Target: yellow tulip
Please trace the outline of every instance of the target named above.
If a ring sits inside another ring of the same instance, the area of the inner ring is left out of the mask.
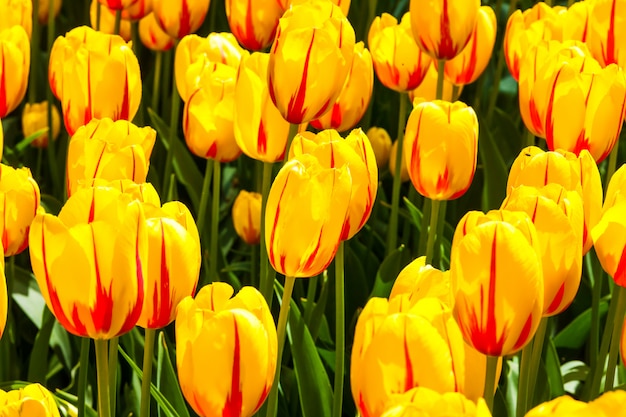
[[[235,230],[239,237],[247,243],[251,245],[258,244],[260,240],[261,208],[261,194],[258,193],[241,190],[235,200],[232,207],[232,219]]]
[[[152,13],[152,4],[153,0],[138,0],[133,4],[124,8],[121,15],[122,19],[127,20],[135,21],[140,20]]]
[[[128,43],[131,39],[131,25],[130,21],[122,19],[120,23],[119,33],[115,33],[116,10],[108,6],[106,1],[100,0],[92,0],[90,8],[90,20],[91,26],[94,30],[99,27],[98,31],[107,34],[116,34],[122,37]],[[100,13],[98,17],[98,7],[100,7]]]
[[[290,160],[282,167],[274,180],[268,196],[265,218],[265,240],[270,263],[277,272],[290,277],[310,277],[320,274],[331,262],[339,245],[349,207],[352,184],[350,172],[347,166],[332,168],[322,165],[313,155],[301,155]]]
[[[32,177],[29,169],[24,167],[17,169],[0,163],[0,205],[3,209],[0,218],[0,229],[4,251],[4,256],[11,256],[22,252],[28,245],[29,228],[40,206],[40,192],[38,184]]]
[[[612,391],[606,391],[599,397],[588,404],[588,408],[590,417],[603,416],[610,417],[618,415],[622,412],[626,406],[626,391],[619,389]]]
[[[97,0],[100,4],[112,10],[120,10],[125,9],[131,7],[135,4],[136,4],[138,0]]]
[[[456,292],[454,313],[466,341],[484,355],[501,356],[512,354],[524,347],[532,338],[539,324],[544,306],[544,289],[540,250],[535,229],[526,213],[520,212],[498,213],[483,215],[470,212],[463,217],[457,226],[452,247],[450,271],[453,288]],[[517,279],[509,280],[513,273]]]
[[[434,101],[436,98],[436,94],[438,75],[437,67],[434,61],[432,61],[421,84],[416,88],[408,92],[409,101],[413,102],[417,99],[421,99],[427,101]],[[463,89],[463,85],[457,86],[458,91],[458,95],[454,97],[454,85],[444,76],[442,96],[442,100],[453,102],[459,97]]]
[[[274,0],[247,0],[243,1],[239,0],[225,0],[226,14],[231,32],[245,48],[255,51],[261,51],[272,43],[278,24],[280,18],[284,11],[278,1]]]
[[[297,124],[308,122],[321,116],[328,111],[336,100],[340,93],[352,64],[355,42],[355,33],[350,23],[339,8],[330,2],[311,0],[292,5],[281,17],[274,42],[270,52],[268,72],[268,82],[271,98],[284,118],[291,123]]]
[[[420,194],[433,200],[448,200],[457,198],[464,194],[471,184],[476,168],[478,140],[478,121],[474,110],[463,103],[458,101],[453,103],[443,101],[425,102],[418,99],[414,102],[414,106],[407,123],[405,132],[404,153],[411,181]]]
[[[26,92],[30,68],[30,42],[27,34],[23,27],[19,26],[14,26],[8,29],[0,30],[0,118],[3,118],[17,108],[23,99]],[[0,14],[5,17],[7,14]],[[8,12],[10,17],[12,12]]]
[[[210,0],[152,0],[153,11],[159,24],[172,38],[181,39],[185,36],[193,33],[198,30],[204,21],[210,5]]]
[[[622,0],[595,0],[591,5],[589,19],[589,32],[587,38],[587,43],[594,57],[599,61],[602,66],[607,66],[612,63],[616,64],[622,68],[626,67],[626,45],[625,41],[626,33],[625,19],[624,17],[626,10],[626,1]]]
[[[2,0],[0,3],[0,16],[3,16],[0,20],[0,32],[6,29],[10,29],[14,26],[21,26],[25,31],[29,40],[32,33],[32,19],[33,15],[32,10],[32,0]],[[27,51],[23,52],[28,55]]]
[[[139,21],[139,27],[138,29],[141,42],[149,49],[156,51],[166,51],[170,49],[174,46],[174,39],[172,38],[159,26],[153,13],[149,13]]]
[[[402,294],[409,294],[412,301],[413,300],[429,297],[439,298],[450,310],[454,307],[454,296],[452,292],[450,280],[449,271],[441,271],[425,263],[425,256],[421,256],[410,263],[400,272],[395,281],[389,297],[390,299]]]
[[[381,417],[401,417],[418,416],[441,417],[457,416],[460,417],[492,417],[484,399],[480,398],[475,401],[458,392],[439,393],[430,389],[422,387],[416,387],[403,394],[397,396],[393,399],[385,412]]]
[[[275,374],[277,351],[277,336],[272,315],[262,295],[254,287],[244,287],[233,297],[233,289],[227,283],[214,283],[202,288],[194,299],[187,297],[179,304],[176,320],[176,335],[178,376],[183,394],[194,410],[202,417],[222,415],[248,417],[253,415],[262,404],[270,390]]]
[[[367,130],[366,134],[370,142],[376,158],[376,164],[379,170],[385,168],[389,162],[389,159],[392,143],[390,136],[384,128],[372,126]]]
[[[121,120],[115,122],[110,119],[94,120],[82,127],[70,139],[67,158],[67,185],[68,197],[76,191],[80,182],[97,178],[110,180],[123,179],[130,179],[138,183],[145,182],[149,166],[149,160],[156,138],[156,131],[149,127],[140,128],[129,122]]]
[[[415,89],[422,83],[433,60],[419,48],[411,32],[411,20],[410,13],[404,14],[399,24],[394,16],[384,13],[374,19],[368,33],[368,43],[372,58],[374,69],[378,78],[386,87],[399,92],[404,92]]]
[[[289,133],[289,124],[282,116],[271,100],[267,82],[267,71],[269,60],[269,55],[261,52],[252,54],[249,58],[243,59],[238,72],[234,95],[234,133],[236,142],[243,152],[251,158],[270,163],[283,161]]]
[[[52,5],[52,12],[56,18],[60,11],[62,4],[62,0],[36,0],[39,2],[38,9],[38,20],[40,25],[47,25],[48,21],[48,16],[50,12],[50,5]]]
[[[411,13],[411,25],[414,37],[420,48],[437,60],[449,60],[459,55],[468,42],[474,29],[480,5],[480,0],[411,0],[409,9]]]
[[[576,400],[569,396],[564,395],[547,402],[545,402],[535,407],[528,412],[524,417],[564,417],[573,415],[574,412],[576,416],[586,416],[586,413],[578,414],[587,408],[587,404],[581,401]]]
[[[44,128],[48,128],[48,101],[44,101],[39,103],[26,103],[22,113],[22,125],[24,137],[27,137]],[[60,123],[61,125],[60,115],[56,105],[52,105],[52,140],[56,140],[60,132]],[[49,132],[45,132],[34,140],[31,144],[36,147],[40,148],[44,148],[48,146],[49,136]]]
[[[39,384],[29,384],[22,388],[13,390],[7,392],[0,390],[0,415],[3,417],[60,417],[60,413],[53,395],[44,387]]]
[[[338,6],[339,6],[345,16],[348,16],[348,13],[351,2],[351,0],[319,0],[322,1],[329,1]],[[283,11],[286,11],[292,4],[296,4],[303,1],[309,1],[307,0],[275,0],[281,7]]]
[[[144,215],[140,202],[112,187],[101,186],[80,189],[68,199],[58,216],[40,213],[34,219],[29,236],[31,264],[42,294],[48,307],[66,330],[75,335],[97,339],[109,339],[130,331],[135,325],[141,313],[144,297],[145,278],[147,271],[148,242]]]
[[[594,2],[583,1],[573,3],[565,12],[558,13],[558,18],[562,20],[563,40],[574,40],[582,42],[586,42],[589,32],[589,19]]]

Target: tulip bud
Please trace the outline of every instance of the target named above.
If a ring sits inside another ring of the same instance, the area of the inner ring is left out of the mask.
[[[3,16],[0,20],[0,32],[15,26],[20,26],[24,29],[30,44],[30,40],[32,32],[32,19],[33,15],[32,8],[32,0],[4,0],[0,2],[0,16]],[[23,50],[25,55],[29,55],[28,50]],[[3,66],[3,68],[13,68],[8,66]]]
[[[19,26],[14,26],[8,29],[0,30],[0,69],[0,92],[0,119],[6,116],[19,106],[25,95],[28,82],[30,67],[30,42],[27,34],[23,27]],[[0,13],[0,17],[7,15]],[[8,12],[9,17],[13,12]]]
[[[108,6],[106,0],[92,0],[90,8],[90,22],[93,29],[99,28],[98,31],[105,34],[114,35],[119,35],[128,43],[131,39],[131,25],[130,21],[122,19],[120,23],[119,33],[115,33],[116,10]],[[98,17],[98,7],[100,7],[100,13]]]
[[[433,200],[449,200],[458,198],[469,188],[475,172],[477,159],[478,121],[474,110],[461,102],[450,103],[443,101],[425,102],[417,100],[407,122],[405,134],[404,154],[412,183],[420,194]]]
[[[371,145],[376,158],[376,164],[379,170],[385,168],[389,162],[389,158],[392,144],[391,138],[385,129],[373,126],[368,129],[366,133]]]
[[[177,368],[182,392],[196,413],[204,417],[222,415],[251,417],[262,404],[270,390],[276,369],[277,337],[272,315],[262,295],[254,287],[244,287],[233,297],[233,289],[227,283],[214,283],[202,288],[194,299],[187,297],[179,304],[176,321]]]
[[[392,176],[395,176],[396,170],[396,154],[398,150],[398,141],[394,141],[391,147],[389,155],[389,170]],[[407,158],[401,158],[400,176],[401,182],[405,182],[409,180],[410,176],[407,165]]]
[[[426,415],[430,417],[445,417],[452,416],[475,417],[491,417],[491,414],[483,398],[480,398],[475,401],[461,393],[455,392],[439,393],[430,389],[422,387],[416,387],[402,394],[393,397],[386,410],[381,417],[398,417],[419,416]]]
[[[159,26],[153,13],[149,13],[148,15],[142,18],[139,22],[139,34],[141,42],[148,48],[155,51],[166,51],[170,49],[174,46],[174,39],[172,38]]]
[[[204,21],[210,5],[210,0],[199,1],[197,0],[152,0],[153,13],[155,14],[157,21],[163,30],[168,33],[171,37],[180,40],[185,36],[193,33],[198,30]]]
[[[576,400],[568,395],[564,395],[543,403],[535,407],[528,412],[524,417],[553,417],[575,415],[582,415],[578,413],[587,408],[587,404],[582,401]]]
[[[261,204],[262,195],[257,193],[241,190],[235,200],[232,207],[232,216],[233,224],[238,235],[245,242],[250,245],[258,244],[260,240]]]
[[[27,137],[44,128],[48,128],[48,101],[44,101],[40,103],[26,103],[23,110],[22,117],[22,125],[24,137]],[[52,104],[52,139],[56,140],[60,132],[60,115],[56,106]],[[48,147],[49,135],[50,132],[46,132],[39,136],[31,143],[35,147],[44,148]]]
[[[278,24],[280,18],[284,11],[278,1],[274,0],[258,0],[252,1],[230,0],[225,1],[226,14],[231,31],[240,43],[246,48],[253,51],[261,51],[272,43]]]
[[[38,7],[38,21],[40,25],[47,25],[48,21],[48,16],[50,12],[50,5],[52,5],[52,12],[56,18],[60,11],[62,4],[62,0],[36,0],[39,2]]]
[[[589,21],[589,33],[587,38],[587,42],[594,58],[598,60],[603,67],[613,63],[623,68],[626,66],[626,45],[625,41],[626,33],[626,29],[624,26],[623,17],[626,10],[626,1],[622,0],[597,0],[592,3],[593,5],[590,10]]]
[[[414,102],[416,98],[425,101],[432,101],[436,100],[438,73],[437,67],[434,61],[432,61],[421,84],[416,88],[408,92],[409,101]],[[454,85],[445,76],[443,82],[442,100],[453,102],[457,100],[463,89],[463,85],[456,86],[458,91],[456,96],[454,96]]]
[[[22,388],[13,390],[7,392],[0,390],[0,407],[3,416],[10,417],[61,417],[54,396],[45,388],[39,384],[29,384]]]
[[[454,297],[452,293],[450,282],[449,271],[444,272],[425,264],[425,256],[421,256],[410,263],[400,272],[395,281],[388,299],[391,299],[402,294],[409,294],[412,301],[429,297],[433,297],[438,299],[451,309],[454,307]]]

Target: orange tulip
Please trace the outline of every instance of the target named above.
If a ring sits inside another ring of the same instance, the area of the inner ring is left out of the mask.
[[[44,101],[40,103],[26,103],[23,110],[22,117],[22,127],[25,138],[44,128],[48,128],[48,101]],[[56,106],[52,104],[52,140],[56,140],[60,132],[60,126],[61,122],[59,112]],[[34,147],[43,148],[47,147],[50,134],[50,132],[46,132],[39,136],[31,143]]]
[[[246,243],[250,245],[258,244],[260,240],[261,208],[261,194],[258,193],[241,190],[235,200],[232,207],[232,219],[235,230],[239,237]]]
[[[595,59],[597,59],[602,66],[607,66],[614,63],[622,68],[626,68],[626,42],[625,44],[626,30],[624,16],[626,9],[626,1],[622,0],[597,0],[592,3],[593,7],[590,8],[589,23],[589,33],[587,37],[587,43]]]
[[[377,127],[373,126],[368,129],[366,133],[375,155],[376,160],[376,164],[379,170],[384,169],[389,162],[389,159],[392,143],[390,136],[384,128]]]
[[[97,339],[109,339],[125,333],[134,327],[141,313],[144,295],[144,280],[147,270],[146,262],[148,247],[144,214],[139,202],[111,187],[102,186],[80,189],[68,199],[58,216],[40,213],[35,217],[29,234],[31,262],[35,276],[47,305],[62,326],[72,334]]]
[[[39,2],[38,7],[38,21],[40,25],[46,25],[48,22],[48,16],[50,12],[50,6],[52,6],[52,12],[56,18],[60,11],[62,4],[62,0],[36,0]]]
[[[425,101],[432,101],[436,100],[436,93],[438,77],[438,72],[437,67],[434,61],[432,61],[421,84],[416,88],[408,92],[409,101],[413,102],[417,99],[421,99]],[[457,96],[453,96],[454,90],[454,84],[445,77],[444,76],[442,96],[442,100],[453,102],[457,100],[463,89],[463,85],[457,86],[458,91]]]
[[[244,47],[250,50],[259,51],[264,49],[272,43],[278,24],[280,18],[284,11],[280,4],[275,0],[247,0],[243,1],[239,0],[225,0],[226,14],[231,32]]]
[[[2,0],[0,3],[0,16],[3,16],[0,20],[0,32],[6,29],[10,29],[14,26],[21,26],[25,31],[29,40],[32,33],[32,19],[33,15],[32,10],[32,0]],[[27,51],[23,52],[28,55]]]
[[[59,409],[52,393],[39,384],[29,384],[22,388],[11,390],[7,392],[0,390],[0,408],[3,417],[60,417]]]
[[[160,26],[166,32],[173,38],[177,39],[181,39],[185,36],[193,33],[198,30],[204,21],[210,5],[210,0],[152,0],[153,11]]]
[[[19,106],[25,95],[28,82],[30,67],[30,44],[26,31],[20,26],[14,26],[8,29],[0,30],[0,119],[6,116]]]
[[[170,49],[174,46],[174,39],[169,36],[158,24],[154,14],[150,13],[139,21],[139,27],[138,29],[141,42],[148,48],[155,51],[166,51]]]
[[[136,0],[135,3],[123,9],[121,17],[126,20],[136,21],[142,19],[152,13],[152,4],[153,0]]]
[[[280,20],[275,39],[271,49],[268,71],[268,82],[271,98],[285,119],[291,123],[297,124],[308,122],[321,116],[328,111],[336,100],[340,93],[352,64],[355,41],[354,29],[338,7],[327,1],[322,2],[312,0],[295,4],[287,10]]]
[[[476,169],[478,130],[478,121],[472,108],[459,101],[452,103],[443,101],[425,102],[417,99],[408,120],[405,133],[404,152],[411,180],[419,193],[424,196],[436,200],[448,200],[457,198],[464,194],[471,184]]]
[[[90,8],[90,20],[91,26],[94,30],[99,27],[98,31],[110,35],[116,34],[122,37],[128,43],[131,39],[131,23],[127,20],[121,20],[120,24],[119,33],[115,33],[116,10],[107,6],[106,1],[102,0],[92,0]],[[100,7],[100,12],[99,21],[98,21],[98,7]]]
[[[374,19],[368,33],[368,43],[376,75],[383,85],[398,92],[403,92],[415,89],[422,83],[432,61],[430,57],[419,48],[412,35],[410,12],[403,15],[400,23],[390,14],[385,13]]]

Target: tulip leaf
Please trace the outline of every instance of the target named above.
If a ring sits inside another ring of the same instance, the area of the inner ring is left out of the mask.
[[[369,297],[388,297],[390,293],[396,278],[404,265],[405,264],[404,259],[406,253],[404,245],[402,245],[396,249],[385,258],[379,267],[374,286]]]
[[[179,385],[178,379],[172,363],[172,359],[170,355],[171,350],[164,333],[161,330],[158,337],[158,345],[157,356],[159,365],[161,368],[160,379],[160,389],[165,398],[168,399],[173,407],[181,417],[189,417],[189,413]]]
[[[46,385],[46,375],[48,368],[48,351],[51,337],[55,322],[55,318],[47,308],[43,310],[42,325],[37,335],[31,352],[28,371],[28,380],[32,382],[36,382]]]
[[[588,342],[591,325],[591,320],[592,316],[591,311],[591,307],[582,313],[573,320],[554,337],[553,341],[556,348],[580,349]],[[599,306],[599,319],[601,321],[608,311],[608,301],[602,301]]]
[[[482,208],[485,212],[491,209],[499,208],[505,196],[508,173],[507,167],[492,133],[486,124],[481,121],[479,131],[479,155],[484,171],[484,183],[482,199]]]
[[[545,366],[550,388],[551,398],[554,398],[565,394],[563,377],[561,373],[561,367],[558,354],[555,346],[552,340],[548,339],[544,346],[545,352]]]
[[[407,207],[413,225],[417,228],[417,232],[420,233],[421,231],[421,227],[422,219],[423,215],[421,210],[414,205],[407,197],[403,197],[404,202]]]
[[[53,393],[58,404],[64,409],[69,410],[70,408],[75,407],[78,402],[77,396],[58,389]],[[98,413],[90,406],[86,404],[85,409],[85,417],[98,417]],[[75,414],[68,411],[66,415],[70,416]]]

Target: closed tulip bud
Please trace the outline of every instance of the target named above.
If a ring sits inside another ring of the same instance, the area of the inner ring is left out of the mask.
[[[491,417],[491,413],[483,398],[478,398],[474,400],[458,392],[439,393],[433,390],[422,387],[416,387],[404,393],[394,397],[387,409],[380,417],[401,417],[418,416],[441,417],[457,416],[470,417]]]
[[[321,116],[328,111],[336,100],[340,93],[352,64],[355,42],[355,32],[350,23],[338,7],[327,1],[323,2],[312,0],[295,4],[286,11],[280,20],[275,39],[271,49],[268,71],[268,82],[271,98],[282,115],[288,122],[295,124],[308,122]]]
[[[432,57],[438,60],[449,60],[459,55],[468,42],[474,29],[480,6],[480,0],[411,0],[410,5],[412,31],[417,44]]]
[[[456,294],[454,312],[466,342],[483,354],[493,356],[509,355],[523,348],[532,338],[539,324],[544,306],[544,289],[540,249],[535,229],[526,213],[520,212],[510,212],[506,214],[477,215],[470,212],[463,217],[457,226],[452,248],[450,270],[452,284]],[[516,279],[509,280],[513,273]]]
[[[481,6],[477,15],[476,23],[468,43],[462,51],[454,58],[445,62],[444,71],[446,76],[453,84],[460,85],[468,84],[472,83],[482,74],[490,60],[495,42],[497,27],[497,23],[495,13],[490,6]]]
[[[234,95],[234,133],[237,144],[245,154],[251,158],[270,163],[283,161],[289,133],[289,124],[282,116],[271,100],[267,83],[267,71],[269,59],[269,55],[264,53],[254,53],[248,58],[244,58],[238,72]]]
[[[28,82],[30,67],[30,42],[27,34],[23,27],[19,26],[14,26],[8,29],[0,30],[0,69],[0,93],[0,118],[3,118],[13,111],[22,101],[26,92]],[[7,15],[0,13],[3,17]],[[12,12],[8,12],[10,17]]]
[[[14,26],[21,26],[25,31],[29,40],[32,33],[32,0],[2,0],[0,3],[0,16],[3,16],[0,20],[0,32],[6,29],[10,29]],[[27,51],[23,52],[28,55]]]
[[[351,357],[351,385],[353,397],[361,415],[369,417],[378,417],[384,412],[387,405],[394,397],[418,386],[432,389],[438,392],[462,391],[464,378],[464,345],[459,327],[452,316],[451,310],[438,300],[433,298],[426,298],[412,303],[407,295],[400,295],[391,300],[372,298],[366,305],[357,322]]]
[[[541,188],[522,186],[514,188],[504,201],[501,208],[505,210],[522,211],[529,215],[536,229],[541,253],[544,282],[544,316],[552,316],[564,311],[572,302],[578,290],[582,273],[582,257],[583,209],[581,196],[575,191],[567,191],[560,184],[550,184]]]
[[[371,55],[368,50],[364,48],[363,42],[358,42],[355,46],[353,63],[343,88],[337,100],[329,111],[318,119],[312,121],[310,125],[319,130],[331,128],[341,132],[346,131],[354,127],[360,121],[368,107],[372,95],[374,76]]]
[[[98,31],[110,35],[116,34],[122,37],[128,43],[131,39],[131,25],[130,21],[122,19],[120,22],[119,33],[115,33],[116,10],[108,6],[106,1],[98,0],[92,0],[90,8],[90,22],[93,29],[99,28]],[[100,7],[100,12],[98,13],[98,7]]]
[[[0,205],[3,209],[0,218],[0,229],[5,258],[22,252],[28,245],[28,239],[29,229],[40,205],[40,192],[39,187],[28,168],[22,168],[16,169],[0,163]]]
[[[44,128],[48,128],[48,101],[44,101],[40,103],[26,103],[23,110],[22,117],[22,125],[24,137],[27,137]],[[52,140],[56,140],[60,132],[60,126],[61,122],[59,112],[56,106],[52,104]],[[36,138],[31,144],[36,147],[41,148],[45,148],[48,146],[49,136],[50,132],[45,132]]]
[[[140,202],[112,187],[81,188],[68,199],[58,216],[40,213],[35,218],[29,235],[31,264],[40,289],[48,307],[66,330],[75,335],[97,339],[110,339],[130,331],[135,325],[141,313],[144,297],[144,281],[147,271],[148,244],[144,214]]]
[[[545,152],[537,147],[532,146],[523,149],[515,160],[510,170],[507,185],[507,194],[510,194],[513,188],[523,185],[542,187],[551,183],[561,184],[568,191],[575,191],[579,193],[583,201],[584,222],[583,235],[583,256],[592,247],[591,229],[598,223],[602,209],[602,185],[599,171],[597,165],[588,151],[583,150],[578,157],[572,153],[567,151]]]
[[[140,39],[144,46],[154,51],[166,51],[172,48],[174,44],[174,39],[169,36],[166,32],[164,32],[157,22],[154,14],[150,13],[139,21],[139,33]]]
[[[86,125],[80,128],[70,140],[67,158],[67,185],[68,197],[76,191],[80,182],[98,178],[109,180],[128,179],[138,183],[145,182],[149,166],[149,160],[156,138],[156,132],[150,127],[139,128],[130,122],[122,120],[114,122],[110,119],[93,120]]]
[[[244,287],[233,297],[233,288],[225,283],[214,283],[202,288],[194,299],[187,297],[179,304],[176,320],[177,370],[183,394],[196,413],[203,417],[222,415],[250,417],[260,408],[270,390],[275,375],[277,351],[277,336],[272,315],[262,295],[254,287]]]
[[[50,5],[52,5],[52,12],[55,17],[57,17],[60,11],[62,4],[62,0],[36,0],[39,2],[38,7],[38,20],[40,25],[46,25],[48,22],[48,16],[50,12]]]
[[[13,390],[7,392],[0,390],[0,409],[3,417],[61,417],[54,396],[46,388],[39,384],[30,384],[21,388]]]
[[[121,15],[122,19],[127,20],[135,21],[140,20],[152,13],[152,4],[153,0],[138,0],[130,6],[124,8]]]
[[[211,33],[205,38],[195,35],[187,36],[181,40],[176,49],[175,60],[175,78],[178,91],[183,101],[187,102],[191,94],[197,86],[202,72],[207,63],[220,63],[238,69],[241,61],[243,57],[248,55],[248,52],[242,49],[237,42],[236,38],[231,33]]]
[[[404,14],[400,22],[390,14],[384,13],[380,16],[375,18],[368,32],[368,44],[372,57],[373,65],[377,76],[383,85],[395,91],[402,92],[413,90],[421,84],[425,77],[432,60],[429,56],[420,49],[412,35],[410,13]]]
[[[198,1],[200,0],[152,0],[153,11],[160,26],[173,38],[180,40],[185,36],[193,33],[198,30],[204,21],[210,5],[210,0]]]
[[[412,183],[420,194],[434,200],[448,200],[457,198],[464,194],[471,184],[476,169],[478,132],[478,122],[474,109],[459,101],[452,103],[443,101],[425,102],[417,100],[408,120],[405,133],[404,154]]]
[[[389,170],[393,177],[395,175],[396,159],[397,147],[398,141],[394,141],[390,150],[389,159]],[[401,158],[400,176],[401,182],[405,182],[409,180],[410,176],[407,165],[407,158]]]
[[[134,5],[139,0],[97,0],[100,4],[114,11],[128,8]]]
[[[235,200],[232,207],[232,218],[236,233],[246,243],[250,245],[258,244],[260,241],[261,207],[261,194],[258,193],[241,190]]]
[[[183,114],[183,129],[187,145],[191,152],[198,156],[208,159],[212,159],[221,162],[229,162],[239,157],[241,151],[235,139],[233,123],[234,111],[234,94],[237,71],[233,68],[223,64],[207,62],[207,66],[200,76],[198,89],[194,90],[185,104]]]
[[[623,16],[626,11],[626,1],[622,0],[598,0],[593,2],[590,10],[589,23],[589,33],[587,37],[587,43],[594,57],[599,61],[602,66],[607,66],[613,63],[623,68],[626,66],[626,29]]]
[[[225,2],[226,14],[231,31],[240,43],[246,48],[253,51],[258,51],[262,50],[271,44],[273,40],[279,20],[284,11],[280,4],[275,0],[260,0],[255,1],[227,0]]]
[[[410,263],[400,272],[395,281],[389,296],[390,299],[401,294],[408,294],[411,300],[418,300],[423,298],[432,297],[439,299],[451,310],[454,306],[454,299],[450,283],[449,271],[444,272],[433,267],[425,263],[425,256],[421,256]]]
[[[339,245],[349,207],[352,184],[352,180],[349,168],[345,166],[334,168],[323,166],[313,155],[302,155],[288,161],[281,169],[274,180],[267,201],[265,219],[265,240],[270,263],[277,272],[289,277],[312,277],[324,271],[333,259]]]
[[[408,92],[409,101],[414,102],[416,98],[426,101],[432,101],[436,100],[437,85],[438,79],[438,72],[437,67],[434,61],[432,61],[421,84],[416,88]],[[453,102],[459,97],[463,89],[463,85],[457,86],[458,91],[457,96],[454,96],[454,85],[444,76],[442,95],[442,100]]]
[[[392,141],[387,131],[383,128],[373,126],[368,129],[366,133],[375,155],[376,160],[376,164],[379,170],[385,168],[389,162],[389,158],[392,145]]]

